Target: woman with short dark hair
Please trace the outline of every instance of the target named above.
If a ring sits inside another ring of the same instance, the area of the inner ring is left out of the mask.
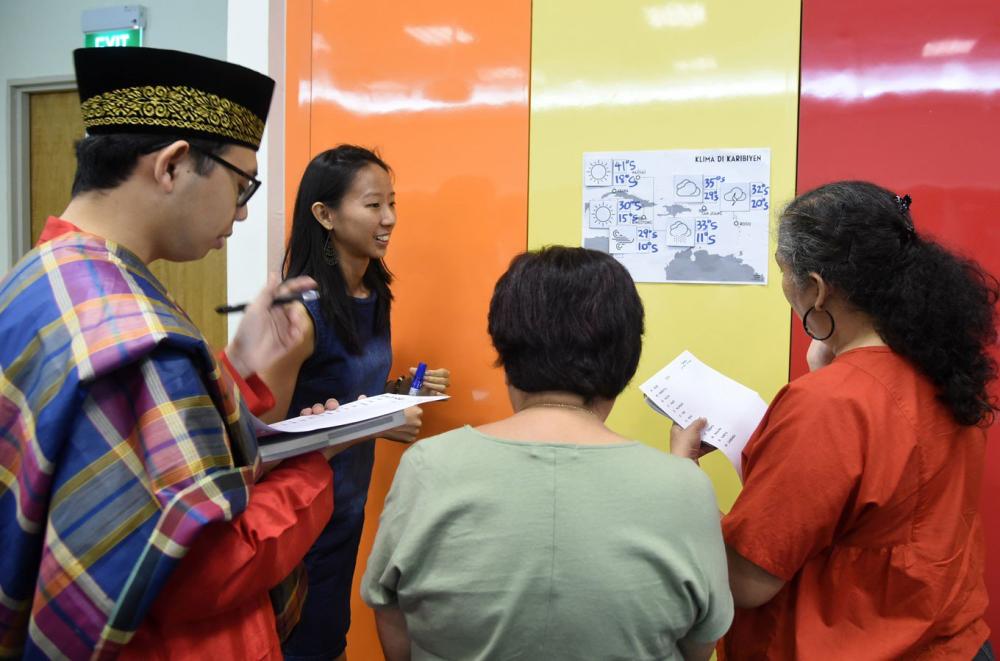
[[[513,416],[475,428],[467,426],[421,442],[405,452],[388,497],[362,585],[362,596],[375,610],[380,636],[387,659],[548,659],[669,658],[706,659],[733,617],[716,503],[709,480],[691,464],[616,434],[604,425],[616,398],[635,374],[641,350],[644,310],[629,273],[608,254],[580,248],[552,247],[518,256],[498,282],[489,309],[489,332],[506,374]]]
[[[730,659],[954,659],[991,658],[983,615],[988,601],[982,572],[984,552],[979,503],[985,451],[985,427],[992,422],[997,405],[987,389],[998,373],[989,351],[996,341],[995,309],[999,294],[997,281],[973,262],[954,255],[916,230],[910,211],[911,199],[866,182],[847,181],[826,185],[795,198],[781,215],[776,258],[783,273],[783,292],[813,341],[809,357],[812,370],[779,392],[743,454],[744,488],[723,523],[734,599],[740,609],[724,645]],[[673,435],[673,451],[688,456],[697,455],[697,426]]]

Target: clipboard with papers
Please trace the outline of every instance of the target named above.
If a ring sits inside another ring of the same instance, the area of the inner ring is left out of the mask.
[[[312,415],[295,417],[269,425],[256,418],[252,420],[262,460],[267,463],[345,443],[361,438],[373,436],[406,423],[404,409],[446,399],[448,395],[424,396],[413,396],[388,393],[344,404],[334,410]]]

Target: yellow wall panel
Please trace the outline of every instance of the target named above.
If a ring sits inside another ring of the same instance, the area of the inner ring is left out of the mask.
[[[536,0],[533,4],[528,243],[532,249],[549,244],[580,245],[582,204],[582,154],[591,151],[732,148],[771,148],[771,250],[773,254],[775,211],[793,196],[795,176],[800,6],[796,0],[759,0],[750,4],[721,0],[687,2]],[[637,386],[684,349],[770,399],[788,379],[789,309],[781,293],[780,275],[772,258],[766,286],[678,284],[639,284],[646,309],[646,333],[643,355],[635,380],[618,402],[608,423],[618,432],[665,449],[669,424],[645,405]],[[728,509],[739,490],[736,475],[725,459],[716,453],[702,461],[716,486],[722,508]]]

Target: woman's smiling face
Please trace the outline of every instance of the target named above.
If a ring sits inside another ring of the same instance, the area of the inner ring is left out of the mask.
[[[376,164],[367,164],[357,172],[350,187],[336,209],[331,209],[332,231],[331,239],[339,255],[346,257],[377,259],[383,258],[386,254],[390,236],[396,223],[395,194],[390,174]]]

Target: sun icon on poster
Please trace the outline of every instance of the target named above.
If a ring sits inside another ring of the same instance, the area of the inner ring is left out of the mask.
[[[614,203],[610,202],[594,202],[591,206],[591,227],[608,227],[615,219],[616,213]]]
[[[587,175],[590,185],[607,185],[611,183],[612,173],[612,164],[610,160],[596,160],[588,163],[587,170]]]

